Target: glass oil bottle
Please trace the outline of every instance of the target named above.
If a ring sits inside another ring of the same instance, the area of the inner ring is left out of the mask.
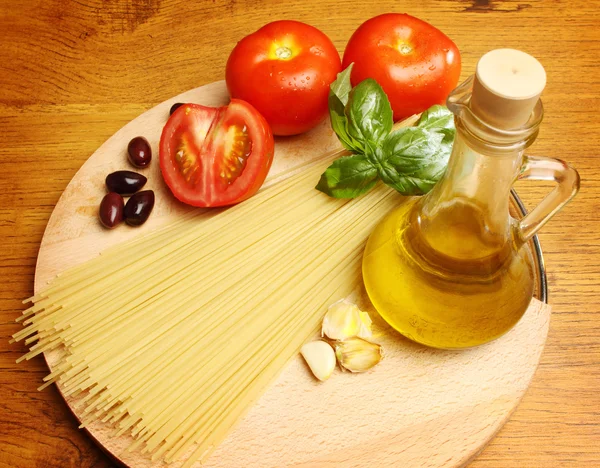
[[[543,114],[539,97],[545,85],[545,71],[536,59],[520,51],[500,48],[484,55],[478,64],[476,74],[457,88],[448,98],[448,107],[455,114],[456,138],[446,173],[430,193],[422,197],[409,198],[379,223],[370,236],[363,256],[363,278],[368,295],[380,315],[394,328],[412,340],[436,348],[464,348],[483,344],[501,336],[516,324],[525,312],[532,298],[534,286],[534,261],[527,242],[543,224],[575,195],[579,187],[579,177],[576,171],[557,159],[524,156],[524,151],[536,139]],[[533,211],[519,222],[509,215],[509,199],[511,186],[517,178],[554,180],[558,185]]]

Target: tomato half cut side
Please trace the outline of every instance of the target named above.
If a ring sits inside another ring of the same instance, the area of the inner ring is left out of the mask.
[[[161,169],[165,182],[178,200],[190,205],[200,207],[214,207],[231,205],[241,202],[256,193],[264,181],[271,166],[274,149],[274,140],[269,126],[264,118],[251,105],[244,101],[233,99],[227,107],[214,108],[193,104],[185,104],[175,111],[166,124],[161,135],[159,155]]]

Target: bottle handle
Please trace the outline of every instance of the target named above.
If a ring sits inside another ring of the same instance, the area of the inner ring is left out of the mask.
[[[555,181],[557,185],[534,209],[518,222],[518,233],[520,240],[524,243],[534,236],[545,223],[576,195],[579,190],[580,180],[578,172],[562,160],[551,158],[535,156],[525,156],[518,179],[545,180]]]

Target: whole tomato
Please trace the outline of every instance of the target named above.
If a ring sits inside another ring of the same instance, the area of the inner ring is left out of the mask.
[[[339,55],[331,40],[322,32],[310,25],[295,21],[284,20],[270,23],[242,39],[232,51],[226,66],[226,81],[228,90],[232,98],[242,99],[253,105],[265,118],[276,135],[292,135],[305,132],[320,123],[327,114],[329,87],[341,70],[341,63]]]
[[[449,93],[457,86],[461,69],[460,53],[455,43],[439,30],[428,23],[406,14],[389,13],[381,15],[366,21],[355,31],[346,47],[343,60],[343,68],[355,63],[350,78],[353,86],[367,78],[373,78],[380,84],[388,96],[394,113],[394,120],[399,120],[423,111],[435,104],[444,104]]]

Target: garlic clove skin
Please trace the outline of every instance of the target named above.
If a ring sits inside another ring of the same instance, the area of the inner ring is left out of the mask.
[[[356,373],[364,372],[372,368],[382,360],[383,356],[383,351],[381,346],[375,343],[370,342],[360,338],[353,338],[343,341],[339,341],[335,343],[335,353],[341,368]]]
[[[364,339],[372,337],[372,330],[371,328],[372,324],[372,320],[367,312],[360,311],[360,318],[361,322],[359,331],[356,336]]]
[[[315,377],[321,381],[326,381],[331,376],[336,364],[336,356],[332,347],[326,342],[320,340],[307,343],[301,348],[300,352],[311,370]]]
[[[371,328],[371,320],[367,312],[362,312],[355,304],[343,299],[331,305],[328,310],[322,322],[322,336],[326,336],[333,340],[345,340],[357,336],[367,338],[372,335]]]

